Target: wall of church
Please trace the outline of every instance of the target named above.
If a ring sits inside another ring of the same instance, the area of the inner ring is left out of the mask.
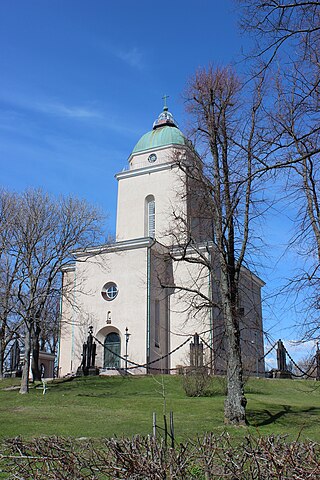
[[[74,370],[75,365],[73,365],[74,351],[73,353],[74,343],[74,326],[75,322],[74,311],[74,287],[75,269],[69,269],[63,272],[62,291],[63,291],[62,300],[62,306],[60,324],[59,354],[58,376],[62,376]]]
[[[219,305],[219,274],[217,268],[210,278],[207,268],[199,264],[182,261],[174,264],[174,282],[176,286],[175,293],[170,296],[170,350],[177,348],[188,336],[192,336],[197,333],[210,345],[214,346],[214,354],[213,373],[220,374],[225,373],[227,357],[223,317],[218,307],[208,308],[204,299],[192,291],[199,292],[208,297],[212,291],[212,299]],[[264,353],[261,296],[261,282],[247,270],[244,270],[241,276],[240,285],[240,292],[239,317],[244,371],[249,374],[264,374],[264,361],[260,360]],[[175,368],[180,365],[189,365],[189,354],[190,350],[189,343],[171,355],[171,368]],[[205,347],[205,361],[208,365],[210,361],[210,351]],[[201,253],[208,258],[208,252]],[[183,289],[179,290],[180,285]]]
[[[201,163],[199,163],[197,157],[195,160],[196,164],[196,168],[192,171],[187,179],[187,189],[188,193],[187,198],[188,223],[192,240],[199,243],[212,240],[213,234],[212,220],[215,213],[214,212],[213,204],[211,198],[211,193],[207,188],[207,182],[203,180]]]
[[[169,373],[170,361],[168,354],[170,350],[170,335],[169,312],[169,304],[170,288],[165,286],[172,285],[173,279],[171,269],[171,263],[169,260],[167,249],[157,243],[155,243],[150,251],[151,270],[150,279],[150,345],[149,358],[152,363],[150,370],[154,373]]]
[[[262,315],[261,288],[264,284],[248,270],[243,269],[240,278],[240,295],[238,313],[240,327],[241,347],[244,373],[251,375],[255,374],[264,375],[264,361],[260,359],[264,356],[264,335],[262,323]],[[227,363],[227,354],[223,314],[217,308],[213,313],[213,336],[215,356],[214,370],[216,374],[225,374]],[[218,284],[212,286],[214,287],[216,298],[219,298],[218,288]]]
[[[245,270],[241,276],[240,283],[241,292],[240,295],[240,303],[241,315],[240,322],[243,358],[243,366],[245,371],[251,374],[264,374],[265,369],[263,357],[264,353],[264,336],[262,318],[261,285],[258,285],[250,271]]]
[[[263,375],[265,370],[262,358],[264,354],[264,335],[262,321],[261,284],[251,272],[244,269],[240,277],[240,296],[238,312],[240,328],[241,346],[243,366],[245,374],[254,375],[258,374]],[[215,369],[217,374],[225,373],[227,359],[226,344],[224,336],[224,324],[222,315],[216,314],[214,322],[214,339],[216,356]]]
[[[128,347],[129,358],[140,364],[146,363],[147,313],[146,309],[147,301],[147,247],[103,253],[77,262],[74,274],[74,286],[72,294],[72,305],[62,311],[60,374],[64,375],[76,371],[81,362],[82,344],[86,340],[89,325],[93,325],[93,333],[102,344],[109,333],[114,332],[119,335],[121,343],[121,356],[125,355],[125,330],[127,326],[130,336]],[[119,292],[113,300],[108,301],[102,296],[103,287],[113,281]],[[97,352],[96,365],[102,368],[104,364],[104,347],[97,342]],[[124,369],[124,361],[120,360],[120,367]]]
[[[188,337],[198,333],[208,342],[210,341],[211,313],[209,309],[205,306],[204,301],[200,296],[193,292],[201,292],[208,297],[211,287],[207,269],[200,264],[181,261],[173,264],[174,279],[176,286],[175,293],[170,296],[170,306],[171,350],[178,348]],[[190,344],[188,343],[171,355],[171,368],[176,368],[180,366],[186,366],[190,364]],[[182,290],[187,288],[191,291]],[[178,288],[183,286],[183,289]]]

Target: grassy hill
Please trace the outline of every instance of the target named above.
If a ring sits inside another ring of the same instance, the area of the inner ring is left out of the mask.
[[[20,395],[15,388],[18,384],[16,379],[0,380],[0,438],[14,437],[20,435],[26,438],[49,435],[98,438],[116,436],[146,435],[152,432],[152,413],[157,412],[158,422],[161,426],[165,403],[167,412],[173,411],[176,437],[178,441],[194,437],[207,431],[211,431],[218,434],[226,430],[238,438],[248,433],[267,435],[272,434],[288,435],[290,441],[298,438],[320,441],[320,431],[318,427],[320,418],[320,384],[309,381],[250,379],[246,385],[248,427],[242,428],[225,427],[223,423],[223,401],[221,379],[215,379],[213,385],[214,396],[203,398],[195,398],[187,397],[182,387],[182,379],[178,376],[106,377],[77,378],[71,381],[56,381],[48,384],[47,393],[43,395],[41,386],[31,388],[29,395]]]

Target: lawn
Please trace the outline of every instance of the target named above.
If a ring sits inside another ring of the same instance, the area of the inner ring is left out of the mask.
[[[20,436],[27,438],[36,436],[51,435],[98,438],[116,436],[146,435],[152,432],[152,413],[156,412],[159,424],[162,424],[165,403],[167,412],[173,410],[175,433],[178,441],[197,436],[209,431],[219,434],[226,430],[223,421],[223,395],[217,394],[211,397],[201,398],[191,398],[186,396],[182,387],[181,377],[177,376],[135,377],[87,377],[77,378],[71,381],[58,381],[48,384],[47,393],[43,395],[41,386],[31,388],[29,395],[20,395],[14,387],[17,383],[16,379],[0,380],[0,438]],[[297,438],[320,441],[320,431],[318,427],[320,418],[320,386],[317,382],[305,381],[258,379],[250,379],[246,385],[248,426],[244,428],[227,427],[233,437],[241,437],[247,433],[267,435],[273,434],[288,435],[288,439],[293,440]],[[221,390],[221,380],[215,379],[215,392]]]

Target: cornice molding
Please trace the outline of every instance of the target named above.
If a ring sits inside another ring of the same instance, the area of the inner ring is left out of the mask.
[[[72,253],[76,259],[83,257],[88,257],[117,251],[137,249],[140,248],[146,248],[152,246],[154,242],[154,239],[147,237],[140,237],[142,238],[137,238],[123,241],[119,241],[112,243],[89,248],[85,250],[79,250]]]
[[[129,170],[124,171],[116,174],[115,177],[118,181],[119,180],[126,178],[134,177],[138,176],[166,170],[170,169],[177,168],[176,164],[172,162],[166,162],[166,163],[155,165]]]

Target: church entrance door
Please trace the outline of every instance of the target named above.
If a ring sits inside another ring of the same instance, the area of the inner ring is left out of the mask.
[[[117,333],[113,332],[107,335],[104,342],[104,368],[120,368],[120,358],[116,355],[120,355],[121,350],[121,346],[120,337]]]

